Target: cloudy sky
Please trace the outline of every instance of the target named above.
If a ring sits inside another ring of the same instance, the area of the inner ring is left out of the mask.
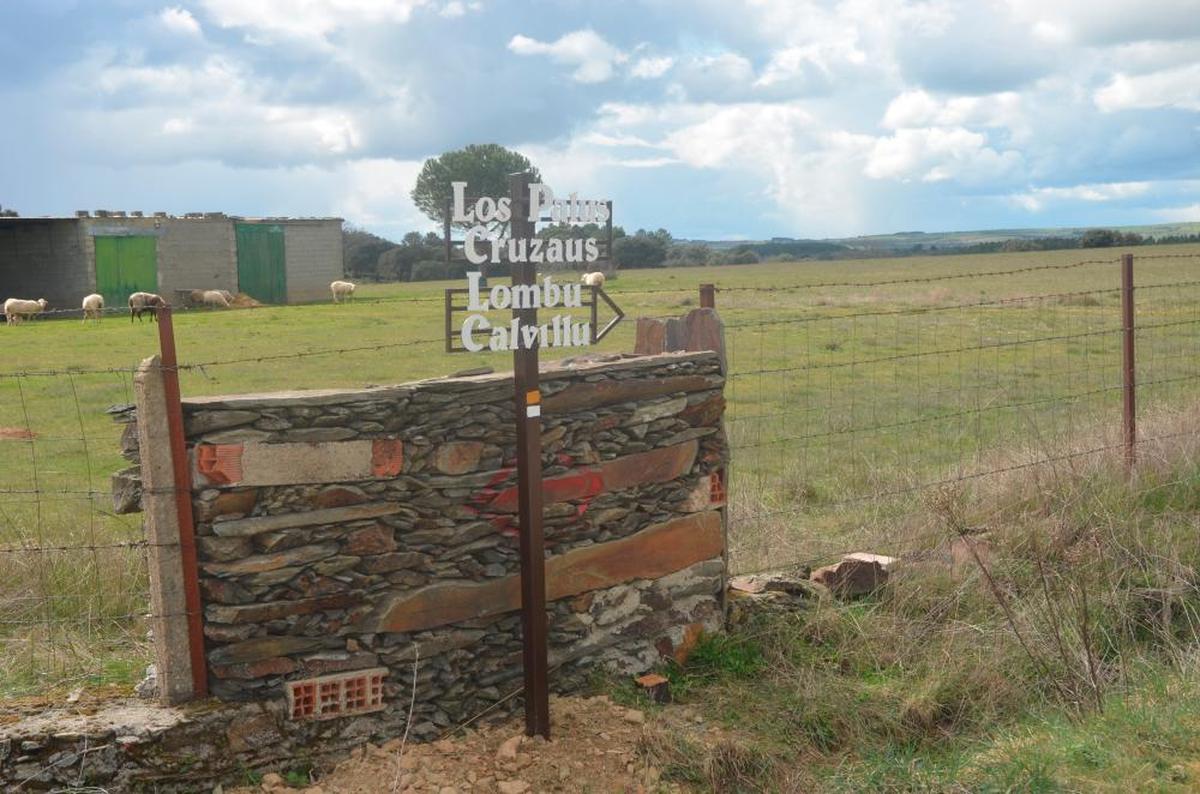
[[[407,198],[422,159],[471,142],[498,142],[529,155],[555,190],[614,200],[616,220],[628,228],[665,226],[681,238],[836,237],[865,232],[1200,221],[1200,0],[744,0],[0,0],[0,203],[26,215],[71,214],[75,209],[220,210],[243,215],[338,215],[386,235],[429,226]]]

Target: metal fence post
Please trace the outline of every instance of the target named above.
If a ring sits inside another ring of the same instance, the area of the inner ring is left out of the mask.
[[[1130,252],[1121,257],[1121,292],[1123,339],[1123,428],[1125,463],[1127,475],[1132,476],[1133,468],[1136,462],[1136,445],[1137,441],[1136,420],[1136,373],[1135,340],[1134,285],[1133,256]]]
[[[699,285],[700,308],[715,308],[715,284],[707,283]]]
[[[521,576],[525,718],[527,734],[550,738],[548,695],[547,626],[546,601],[541,445],[541,405],[538,344],[536,336],[531,347],[525,347],[519,338],[514,344],[515,417],[517,425],[517,454]],[[532,179],[527,172],[509,176],[511,215],[510,235],[515,240],[532,238],[536,223],[530,220],[529,186]],[[533,285],[535,281],[535,265],[531,262],[512,262],[512,286]],[[537,326],[537,308],[513,308],[513,316],[524,326]]]
[[[176,510],[178,515],[179,535],[185,602],[188,620],[191,663],[194,696],[200,699],[208,695],[207,666],[205,657],[197,556],[192,509],[190,466],[186,449],[171,306],[159,307],[157,313],[166,414],[174,476],[173,483]]]

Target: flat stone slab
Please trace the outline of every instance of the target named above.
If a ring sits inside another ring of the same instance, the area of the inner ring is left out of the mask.
[[[543,499],[548,504],[592,497],[601,493],[619,490],[640,484],[667,482],[681,476],[692,468],[699,448],[696,439],[680,444],[616,458],[596,466],[580,468],[569,474],[543,479]],[[513,486],[499,492],[488,504],[489,508],[498,512],[516,512],[518,508],[518,486]]]
[[[266,516],[260,516],[213,523],[213,532],[220,537],[247,537],[267,532],[296,527],[342,523],[396,514],[407,509],[403,504],[396,502],[370,502],[356,505]]]
[[[249,442],[238,444],[198,444],[191,451],[195,487],[266,486],[357,481],[394,477],[401,471],[403,456],[403,442],[398,439],[366,439],[337,441],[282,443]]]
[[[718,511],[708,511],[654,525],[626,538],[576,549],[546,560],[546,585],[548,602],[638,579],[657,579],[722,554],[724,543],[721,515]],[[411,632],[512,611],[520,608],[520,576],[511,576],[483,583],[439,583],[411,593],[393,594],[383,600],[354,632]]]

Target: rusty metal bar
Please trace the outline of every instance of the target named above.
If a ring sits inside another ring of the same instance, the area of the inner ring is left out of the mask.
[[[1123,423],[1126,473],[1131,476],[1136,462],[1136,445],[1137,441],[1136,418],[1136,377],[1134,283],[1133,256],[1130,252],[1121,256],[1121,294],[1123,337]]]
[[[185,601],[189,631],[189,645],[194,694],[197,699],[208,697],[207,665],[204,650],[201,600],[192,506],[190,468],[186,448],[171,305],[167,304],[157,310],[161,362],[168,429],[173,470],[174,493],[179,527],[180,550]]]
[[[452,320],[453,306],[453,295],[452,290],[446,289],[444,299],[444,321],[445,343],[445,352],[450,353],[455,351],[452,344],[453,334],[453,324]]]
[[[519,336],[514,351],[515,418],[517,425],[517,457],[521,576],[525,721],[527,736],[539,735],[550,739],[548,694],[547,627],[545,573],[545,548],[542,522],[543,504],[541,458],[541,400],[540,396],[537,339],[529,349],[521,347]],[[510,232],[514,239],[526,239],[533,236],[535,224],[528,220],[530,174],[522,173],[508,176],[512,214]],[[534,262],[515,263],[511,264],[513,286],[534,284],[536,275]],[[535,308],[513,309],[513,315],[522,326],[537,326],[537,312]]]
[[[715,308],[715,285],[710,283],[699,285],[700,308]]]

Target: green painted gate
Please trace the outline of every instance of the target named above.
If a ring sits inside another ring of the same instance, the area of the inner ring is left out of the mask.
[[[237,223],[236,230],[239,290],[264,303],[279,304],[286,303],[287,294],[285,262],[284,233],[282,226],[273,224]]]
[[[158,292],[156,238],[152,236],[98,236],[94,239],[95,255],[95,267],[97,290],[104,298],[106,306],[111,308],[125,306],[131,293],[141,291]]]

